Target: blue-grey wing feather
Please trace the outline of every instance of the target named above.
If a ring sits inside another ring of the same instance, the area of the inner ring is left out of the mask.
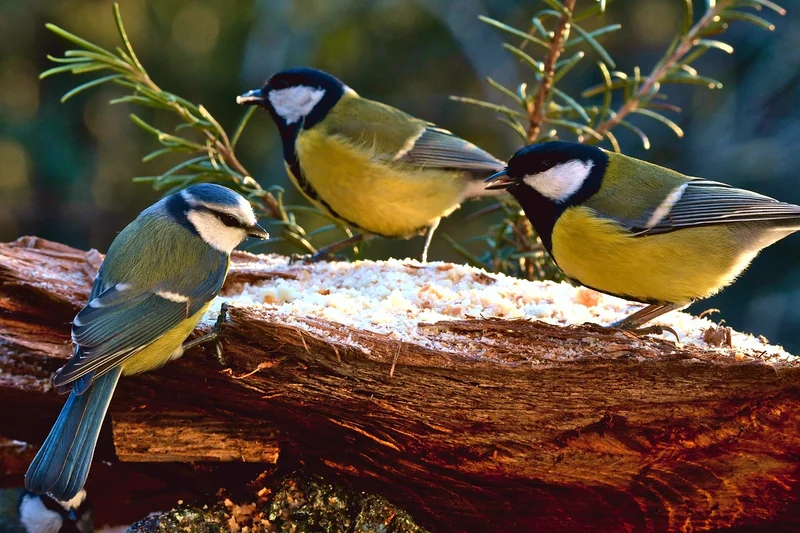
[[[205,266],[197,270],[209,274],[193,286],[187,277],[144,290],[117,284],[98,294],[76,317],[73,323],[72,333],[76,348],[73,357],[54,379],[54,385],[63,389],[79,379],[81,388],[92,382],[83,378],[90,375],[92,380],[104,374],[141,350],[178,325],[182,321],[200,311],[204,305],[214,298],[222,287],[227,269],[227,259],[210,253]],[[159,295],[159,291],[167,291],[186,297],[187,301],[176,301]]]
[[[431,126],[426,128],[410,149],[398,159],[423,166],[435,168],[464,170],[479,172],[496,172],[505,168],[505,163],[473,144],[445,130]]]
[[[696,179],[688,182],[685,190],[680,198],[664,217],[651,227],[646,227],[646,221],[642,220],[626,223],[638,235],[665,233],[683,228],[749,222],[774,222],[778,223],[796,221],[800,222],[800,206],[782,202],[754,192],[736,188],[723,183],[700,179]]]

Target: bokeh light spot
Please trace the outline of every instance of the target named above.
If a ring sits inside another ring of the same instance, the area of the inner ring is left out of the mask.
[[[24,122],[31,119],[35,115],[39,102],[39,83],[37,70],[33,63],[16,57],[12,57],[7,59],[0,64],[0,105],[1,113],[9,122]]]
[[[2,164],[0,168],[0,211],[5,212],[6,216],[0,221],[0,227],[12,228],[16,231],[16,223],[14,213],[28,205],[31,195],[30,178],[32,167],[31,160],[24,146],[12,140],[0,140],[0,160]]]
[[[173,39],[181,48],[187,52],[198,55],[206,53],[215,46],[220,31],[218,15],[208,7],[197,4],[190,4],[183,8],[174,18],[172,30]]]
[[[632,23],[629,27],[635,32],[637,39],[647,46],[659,46],[669,43],[672,39],[679,23],[680,11],[680,2],[674,2],[670,0],[651,0],[647,2],[637,2],[632,4]]]

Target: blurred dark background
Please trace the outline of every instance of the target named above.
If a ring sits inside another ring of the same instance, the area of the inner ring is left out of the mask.
[[[454,94],[507,103],[483,81],[486,75],[511,86],[530,76],[502,47],[504,36],[476,19],[482,13],[523,29],[544,2],[457,0],[342,0],[258,0],[121,0],[122,16],[139,57],[159,86],[203,105],[230,131],[244,111],[234,103],[237,94],[260,85],[273,71],[306,64],[332,72],[361,93],[437,123],[505,159],[520,146],[518,138],[489,112],[447,99]],[[61,105],[59,97],[80,81],[71,74],[38,81],[38,73],[52,65],[45,55],[61,56],[69,44],[43,27],[49,21],[107,48],[119,45],[108,0],[1,0],[0,5],[0,241],[31,233],[82,248],[95,247],[104,252],[117,232],[159,195],[146,184],[132,184],[133,176],[159,174],[169,162],[141,163],[141,157],[155,148],[154,142],[127,118],[132,110],[165,130],[177,124],[171,115],[106,103],[125,92],[114,85],[90,90]],[[800,204],[797,176],[800,124],[800,6],[797,0],[782,0],[788,16],[763,13],[777,28],[771,33],[739,21],[721,38],[736,48],[734,56],[712,51],[695,64],[701,73],[721,80],[725,88],[713,92],[697,86],[667,87],[670,100],[685,111],[675,118],[687,135],[679,140],[664,125],[642,116],[631,119],[649,134],[653,147],[648,153],[626,129],[616,132],[625,152],[686,173],[723,181]],[[695,311],[718,306],[729,325],[763,335],[800,354],[800,339],[793,336],[800,321],[800,236],[795,235],[767,249],[737,283],[719,296],[696,305]],[[662,55],[682,21],[682,0],[617,0],[597,25],[620,22],[624,29],[601,39],[622,70],[629,72],[638,64],[645,74]],[[248,127],[238,149],[240,159],[262,185],[280,184],[286,188],[288,203],[304,203],[283,172],[279,139],[268,117],[258,112]],[[465,222],[464,216],[487,204],[471,202],[444,222],[433,242],[431,260],[462,260],[441,236],[447,234],[460,241],[485,231],[490,219]],[[577,97],[582,89],[599,82],[594,53],[587,48],[587,57],[558,86]],[[365,257],[419,256],[422,240],[370,242]],[[309,229],[326,222],[305,218],[299,221]],[[277,244],[266,251],[292,252]]]

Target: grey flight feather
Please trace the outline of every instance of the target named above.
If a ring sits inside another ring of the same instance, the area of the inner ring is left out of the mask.
[[[48,493],[58,500],[67,501],[76,495],[86,481],[97,441],[108,406],[122,370],[117,368],[98,379],[83,394],[71,393],[60,414],[53,428],[34,459],[25,476],[25,486],[29,491],[40,494]]]
[[[644,235],[664,233],[683,228],[750,222],[764,222],[797,221],[800,225],[800,206],[782,202],[754,192],[736,188],[726,184],[702,179],[688,181],[686,188],[680,198],[664,217],[651,227],[647,228],[644,220],[627,223],[637,235]]]
[[[460,138],[445,130],[434,127],[427,127],[409,150],[400,156],[397,160],[434,168],[463,170],[484,173],[493,173],[505,168],[505,163],[473,144]]]
[[[197,265],[208,275],[200,283],[192,287],[182,283],[177,286],[163,289],[187,297],[187,302],[173,301],[158,294],[161,286],[142,291],[133,287],[120,291],[115,285],[99,295],[77,315],[73,324],[72,334],[76,347],[75,355],[59,373],[54,380],[55,386],[61,389],[90,373],[96,378],[102,375],[132,356],[178,325],[182,321],[195,314],[218,293],[224,281],[228,262],[221,261],[213,254],[208,254],[207,260],[217,264]]]

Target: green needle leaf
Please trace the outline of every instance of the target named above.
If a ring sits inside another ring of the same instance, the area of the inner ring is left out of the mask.
[[[708,48],[715,48],[723,51],[729,54],[733,54],[734,48],[730,45],[721,41],[715,40],[704,39],[700,39],[695,42],[695,46],[702,46]]]
[[[640,139],[645,150],[649,150],[651,146],[649,139],[645,133],[641,129],[626,121],[622,120],[618,124],[636,134]]]
[[[586,33],[592,37],[596,37],[604,34],[619,30],[622,28],[622,24],[614,24]],[[565,45],[565,48],[567,48],[581,43],[587,40],[583,37],[578,37],[569,40]]]
[[[585,57],[585,52],[579,51],[566,61],[560,62],[562,65],[557,69],[552,82],[554,84],[558,83],[566,74],[574,68],[583,57]]]
[[[553,92],[553,93],[565,102],[568,106],[576,111],[586,123],[590,123],[591,120],[586,111],[580,104],[567,94],[563,91],[554,86],[550,88]]]
[[[562,3],[557,0],[542,0],[554,10],[561,13],[562,15],[567,17],[571,17],[571,13]]]
[[[580,34],[587,43],[602,59],[602,60],[612,68],[615,68],[615,63],[606,50],[587,32],[577,24],[573,24],[572,27],[576,32]]]
[[[589,126],[572,121],[562,119],[558,119],[546,117],[545,122],[551,125],[564,128],[574,132],[574,133],[579,134],[587,133],[598,140],[603,140],[603,136]]]
[[[128,55],[140,72],[145,72],[134,51],[129,40],[122,21],[120,11],[119,4],[115,2],[113,5],[113,10],[115,22],[120,36],[126,49]]]
[[[122,74],[114,74],[87,82],[74,88],[63,95],[60,101],[63,103],[74,96],[88,89],[102,84],[122,77]]]
[[[544,73],[544,64],[534,59],[529,55],[523,51],[516,47],[507,43],[503,43],[503,47],[510,52],[522,60],[530,66],[535,72],[540,73]]]
[[[674,122],[664,116],[650,110],[643,108],[637,108],[632,112],[639,114],[652,118],[664,124],[668,127],[680,138],[682,138],[684,134],[683,130]]]
[[[682,32],[683,35],[687,34],[690,31],[694,21],[694,17],[693,6],[692,0],[684,0],[684,24]]]
[[[759,16],[749,13],[730,10],[720,15],[725,20],[739,20],[751,23],[764,29],[772,32],[775,28],[773,24]]]
[[[256,110],[258,106],[250,106],[245,112],[236,129],[232,137],[231,142],[231,146],[235,147],[237,144],[241,135],[250,119]]]
[[[780,6],[768,0],[754,0],[759,4],[778,13],[779,15],[784,16],[786,15],[786,10]]]
[[[505,115],[514,116],[527,119],[527,115],[521,112],[508,108],[508,107],[479,100],[465,97],[455,96],[450,96],[451,100],[478,106],[486,108]]]
[[[617,153],[622,153],[620,146],[615,136],[611,131],[607,131],[605,134],[607,138],[612,146],[613,150]]]
[[[114,56],[104,49],[61,28],[51,23],[47,23],[45,26],[47,29],[68,40],[88,50],[91,50],[99,54],[113,58]]]
[[[532,36],[529,34],[485,16],[482,15],[478,18],[483,22],[495,27],[501,30],[536,44],[544,48],[549,50],[549,44],[542,40]]]
[[[520,105],[524,107],[526,102],[515,93],[494,80],[490,77],[487,77],[486,80],[489,84],[491,86],[503,94],[507,96],[516,102]]]

